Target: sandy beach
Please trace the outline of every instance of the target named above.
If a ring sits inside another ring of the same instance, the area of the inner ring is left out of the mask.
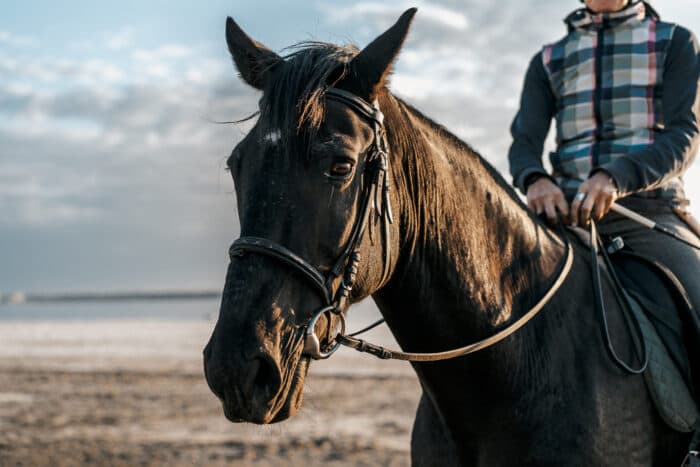
[[[207,388],[202,372],[201,351],[213,327],[212,320],[157,321],[127,319],[86,321],[0,321],[0,466],[70,466],[93,465],[118,466],[188,466],[367,465],[408,465],[410,432],[420,388],[408,364],[378,361],[343,348],[332,359],[313,364],[306,383],[304,409],[291,420],[269,427],[229,423],[224,417],[216,398]],[[369,337],[386,344],[393,341],[386,330],[376,330]]]

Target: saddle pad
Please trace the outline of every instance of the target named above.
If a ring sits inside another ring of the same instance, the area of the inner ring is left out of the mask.
[[[649,362],[648,369],[644,374],[646,384],[661,417],[671,428],[680,432],[692,432],[700,419],[700,411],[680,371],[674,362],[656,330],[636,299],[632,296],[630,301],[634,314],[640,325],[649,355]]]
[[[649,364],[645,375],[645,382],[660,416],[672,429],[682,432],[690,432],[700,424],[700,412],[689,385],[697,384],[700,379],[691,375],[690,366],[698,367],[700,332],[700,325],[681,285],[672,273],[656,262],[631,252],[626,248],[610,256],[622,283],[635,317],[639,322],[649,354]],[[590,234],[583,229],[570,229],[570,233],[585,247],[590,249]]]

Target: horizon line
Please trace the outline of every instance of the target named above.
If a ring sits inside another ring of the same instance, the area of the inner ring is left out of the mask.
[[[56,293],[26,292],[18,291],[6,293],[0,292],[0,305],[18,305],[29,303],[70,302],[91,301],[110,301],[165,300],[181,299],[193,300],[218,298],[222,293],[218,290],[206,289],[188,290],[144,290],[113,292],[66,292]]]

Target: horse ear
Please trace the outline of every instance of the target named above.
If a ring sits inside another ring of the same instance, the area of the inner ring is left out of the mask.
[[[406,37],[417,8],[410,8],[404,12],[395,24],[368,45],[352,60],[351,67],[355,78],[358,82],[360,94],[373,99],[377,93],[385,84],[386,78],[391,72],[392,65],[401,48]]]
[[[226,24],[226,39],[228,47],[238,70],[245,81],[256,89],[262,90],[274,66],[284,60],[281,57],[265,46],[249,37],[237,24],[231,17],[227,17]]]

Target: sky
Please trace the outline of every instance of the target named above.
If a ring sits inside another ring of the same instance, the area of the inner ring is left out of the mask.
[[[227,248],[238,233],[232,183],[224,168],[225,160],[249,127],[214,123],[245,117],[257,109],[258,92],[239,81],[223,39],[225,18],[231,15],[248,34],[277,52],[294,43],[309,39],[363,46],[391,25],[405,9],[416,5],[419,9],[390,83],[390,89],[465,140],[505,175],[510,123],[516,111],[524,72],[531,57],[542,45],[565,35],[562,18],[580,4],[573,0],[373,1],[195,1],[171,0],[100,2],[77,0],[69,2],[30,0],[2,2],[0,18],[0,291],[86,291],[197,288],[221,288],[227,262]],[[658,0],[653,3],[665,20],[677,21],[699,34],[700,11],[695,0]],[[696,215],[700,215],[700,168],[693,167],[685,177]]]

